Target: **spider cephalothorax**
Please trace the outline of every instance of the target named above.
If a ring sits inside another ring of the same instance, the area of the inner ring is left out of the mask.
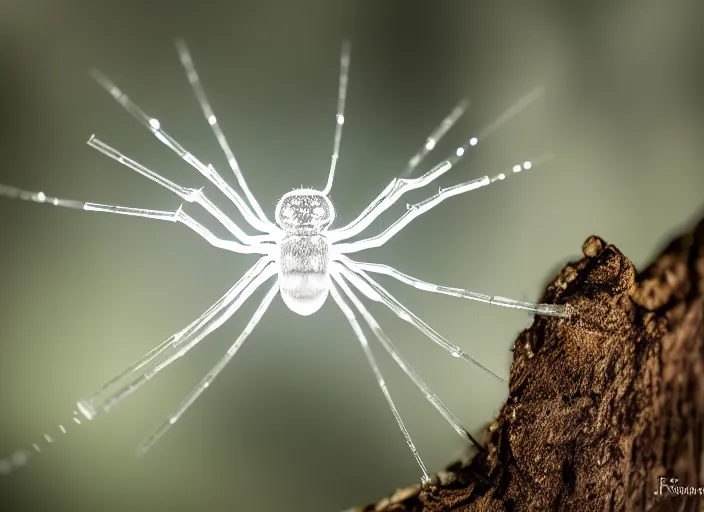
[[[295,189],[285,194],[276,205],[274,217],[276,222],[287,234],[304,235],[319,233],[331,225],[334,220],[335,212],[332,204],[329,198],[321,192],[313,189]]]

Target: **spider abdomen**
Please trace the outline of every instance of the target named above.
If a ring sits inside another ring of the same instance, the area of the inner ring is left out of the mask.
[[[323,235],[289,235],[280,242],[279,273],[280,293],[287,307],[294,312],[304,316],[314,313],[322,306],[328,295],[330,287],[329,265],[330,261],[330,241]]]

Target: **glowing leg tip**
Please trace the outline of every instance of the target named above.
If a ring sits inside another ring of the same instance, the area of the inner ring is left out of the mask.
[[[545,316],[550,316],[562,318],[569,318],[571,314],[571,310],[565,305],[561,305],[545,304],[539,309],[538,313]]]
[[[82,400],[76,403],[78,409],[81,413],[86,419],[91,420],[95,417],[95,410],[88,400]]]

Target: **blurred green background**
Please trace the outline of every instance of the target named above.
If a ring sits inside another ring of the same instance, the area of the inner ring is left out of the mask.
[[[550,149],[557,155],[552,163],[489,188],[449,200],[415,222],[385,247],[356,255],[361,260],[387,263],[429,281],[519,299],[536,300],[547,279],[567,260],[578,256],[583,239],[595,233],[614,243],[640,267],[704,206],[704,127],[702,3],[693,1],[588,2],[316,2],[1,0],[0,5],[0,183],[89,201],[174,210],[180,199],[84,145],[91,133],[182,185],[199,187],[204,181],[122,110],[86,73],[93,67],[101,69],[188,149],[232,177],[186,81],[173,46],[175,37],[185,37],[220,121],[261,204],[271,213],[279,196],[296,186],[324,186],[332,145],[340,46],[345,37],[353,42],[346,122],[337,177],[331,196],[342,220],[351,220],[398,172],[463,94],[474,102],[469,112],[423,166],[424,171],[536,85],[546,86],[546,96],[505,126],[440,181],[445,186],[501,170]],[[261,292],[231,321],[110,414],[71,431],[26,468],[0,479],[0,510],[145,511],[336,511],[368,502],[419,479],[419,473],[348,324],[330,300],[314,317],[296,317],[278,298],[231,365],[146,458],[136,459],[133,448],[162,420],[223,353],[244,326]],[[75,211],[0,199],[2,274],[0,289],[0,454],[10,454],[69,421],[74,403],[197,316],[237,280],[255,259],[213,249],[182,225]],[[425,293],[382,279],[389,290],[444,335],[498,373],[508,374],[511,341],[532,320],[528,315]],[[391,314],[372,304],[370,309],[425,379],[471,431],[479,430],[497,411],[507,390],[476,369],[455,360]],[[465,445],[381,350],[377,350],[389,387],[429,469],[436,472],[461,454]],[[377,233],[404,210],[401,204],[369,228]],[[416,202],[437,189],[411,194]]]

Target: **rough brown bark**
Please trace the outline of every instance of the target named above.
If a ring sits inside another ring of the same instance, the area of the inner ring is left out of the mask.
[[[647,270],[637,275],[633,265],[619,250],[593,235],[583,245],[584,258],[565,267],[547,289],[541,301],[568,304],[570,319],[539,318],[516,339],[507,399],[486,434],[486,449],[467,462],[454,463],[430,485],[410,487],[360,511],[368,512],[437,511],[560,511],[702,510],[700,496],[657,495],[660,477],[678,478],[677,486],[702,487],[702,432],[704,411],[704,219],[692,232],[673,241]]]

